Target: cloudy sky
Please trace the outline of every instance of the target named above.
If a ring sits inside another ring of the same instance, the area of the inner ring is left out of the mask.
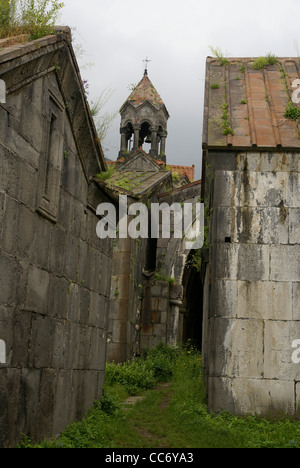
[[[142,79],[144,67],[143,61],[147,56],[151,61],[148,67],[149,78],[161,96],[170,114],[166,152],[168,164],[196,165],[196,179],[200,178],[201,172],[202,119],[203,113],[205,62],[207,56],[212,54],[208,46],[220,47],[224,54],[233,57],[253,57],[264,55],[270,52],[282,57],[300,55],[300,0],[252,0],[248,2],[240,0],[153,0],[149,1],[141,0],[64,0],[65,5],[60,22],[75,29],[74,33],[75,45],[85,52],[79,60],[82,70],[82,77],[89,81],[89,101],[94,100],[105,88],[114,91],[104,110],[108,112],[116,112],[130,94],[129,84],[136,84]],[[119,151],[120,141],[119,127],[120,119],[118,114],[103,144],[108,158],[115,160]]]

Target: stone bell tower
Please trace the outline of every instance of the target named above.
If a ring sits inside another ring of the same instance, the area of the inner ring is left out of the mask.
[[[142,147],[145,143],[151,144],[149,154],[153,159],[159,159],[166,162],[166,156],[165,152],[167,132],[167,122],[169,118],[168,112],[160,96],[149,79],[147,68],[146,68],[142,79],[120,109],[121,121],[121,146],[118,159],[130,157],[129,156]]]

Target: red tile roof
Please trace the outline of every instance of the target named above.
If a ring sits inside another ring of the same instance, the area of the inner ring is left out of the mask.
[[[239,149],[244,148],[283,148],[296,149],[300,148],[299,130],[298,125],[300,121],[293,121],[284,117],[285,112],[294,90],[292,86],[294,80],[300,78],[300,62],[298,58],[278,58],[278,63],[258,69],[253,69],[254,58],[242,58],[228,59],[227,65],[223,66],[215,59],[208,56],[206,66],[206,77],[203,136],[203,147],[217,149],[230,147]]]
[[[137,106],[142,103],[148,100],[157,106],[164,105],[163,101],[151,82],[146,73],[143,78],[136,87],[131,94],[127,100],[133,102],[135,106]]]
[[[192,182],[193,182],[195,178],[195,166],[189,166],[171,165],[167,165],[167,167],[172,173],[176,173],[180,176],[187,176],[191,183]],[[124,161],[120,159],[117,161],[106,161],[107,166],[110,167],[116,164],[117,163],[123,162]],[[160,160],[155,160],[155,162],[161,166],[165,166],[165,162],[164,162]]]
[[[196,181],[191,183],[180,187],[177,187],[170,191],[159,194],[158,197],[159,199],[170,195],[174,193],[183,191],[192,187],[194,187],[198,185],[201,187],[202,183],[202,180],[198,180]]]
[[[195,178],[195,167],[194,165],[190,167],[190,166],[170,165],[168,165],[168,166],[172,172],[172,173],[176,173],[180,176],[187,176],[191,183],[192,182],[193,182]]]
[[[121,109],[129,102],[135,107],[138,107],[148,101],[158,109],[165,106],[164,102],[148,77],[147,73],[145,73],[142,79],[130,95],[123,105]]]

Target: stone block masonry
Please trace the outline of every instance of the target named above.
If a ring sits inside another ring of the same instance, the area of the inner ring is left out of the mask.
[[[300,155],[296,153],[226,153],[226,163],[217,152],[209,152],[211,206],[212,210],[210,236],[211,249],[208,273],[211,272],[207,314],[208,320],[208,342],[204,351],[210,409],[214,411],[227,410],[240,414],[251,413],[269,417],[299,416],[299,398],[300,366],[292,361],[292,343],[300,337],[299,303],[300,263],[299,210],[300,206],[299,191],[300,176],[299,167]]]
[[[23,57],[19,58],[19,73],[10,72],[6,63],[3,75],[8,89],[7,102],[0,107],[0,447],[14,447],[23,433],[35,440],[58,434],[70,423],[82,417],[102,393],[105,366],[112,251],[110,240],[100,241],[96,235],[97,219],[88,201],[92,188],[86,175],[95,164],[98,156],[89,149],[90,141],[79,137],[74,130],[72,116],[65,105],[57,72],[69,68],[68,74],[62,77],[67,90],[73,89],[79,101],[77,115],[88,129],[84,101],[80,93],[81,85],[72,66],[64,43],[64,61],[60,62],[59,56],[51,54],[51,45],[47,44],[48,48],[43,52],[35,46],[33,61],[26,65],[26,83],[16,87],[17,76],[22,76]],[[46,65],[52,70],[35,76],[36,66],[41,72]],[[89,151],[85,166],[78,154],[81,147],[80,156]],[[93,197],[100,204],[100,192]],[[10,92],[13,80],[17,90]],[[58,66],[51,69],[53,58]]]

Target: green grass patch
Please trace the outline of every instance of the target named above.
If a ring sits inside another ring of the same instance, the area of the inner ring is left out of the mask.
[[[97,178],[102,181],[105,181],[111,178],[113,175],[115,171],[115,166],[111,166],[107,171],[104,171],[96,175],[96,179]]]
[[[60,437],[34,446],[26,437],[20,447],[43,448],[204,448],[300,448],[300,422],[287,419],[274,422],[252,416],[241,418],[228,413],[215,415],[208,412],[206,401],[206,392],[202,376],[202,359],[198,351],[191,345],[178,349],[161,345],[140,358],[122,365],[109,364],[104,395],[101,400],[97,401],[84,419],[67,427]],[[122,403],[127,396],[132,393],[143,395],[144,399],[125,410]],[[169,382],[157,387],[158,382],[163,380]]]
[[[224,55],[221,49],[218,47],[209,46],[210,49],[213,55],[221,66],[225,66],[228,62],[228,59],[224,57]]]
[[[271,65],[275,65],[278,64],[278,58],[274,55],[270,53],[263,57],[258,57],[254,62],[252,66],[253,69],[260,70],[267,66]]]
[[[234,135],[234,131],[233,130],[229,125],[228,120],[229,122],[228,103],[225,102],[222,107],[223,113],[221,117],[223,131],[223,135],[225,135],[225,136],[229,134]]]
[[[161,274],[158,272],[156,272],[155,275],[155,280],[158,281],[162,281],[169,282],[170,285],[174,284],[175,281],[174,278],[170,277],[168,277],[165,275]]]
[[[286,109],[284,116],[286,118],[295,121],[297,121],[300,116],[300,109],[296,106],[294,105],[292,101],[290,101]]]

